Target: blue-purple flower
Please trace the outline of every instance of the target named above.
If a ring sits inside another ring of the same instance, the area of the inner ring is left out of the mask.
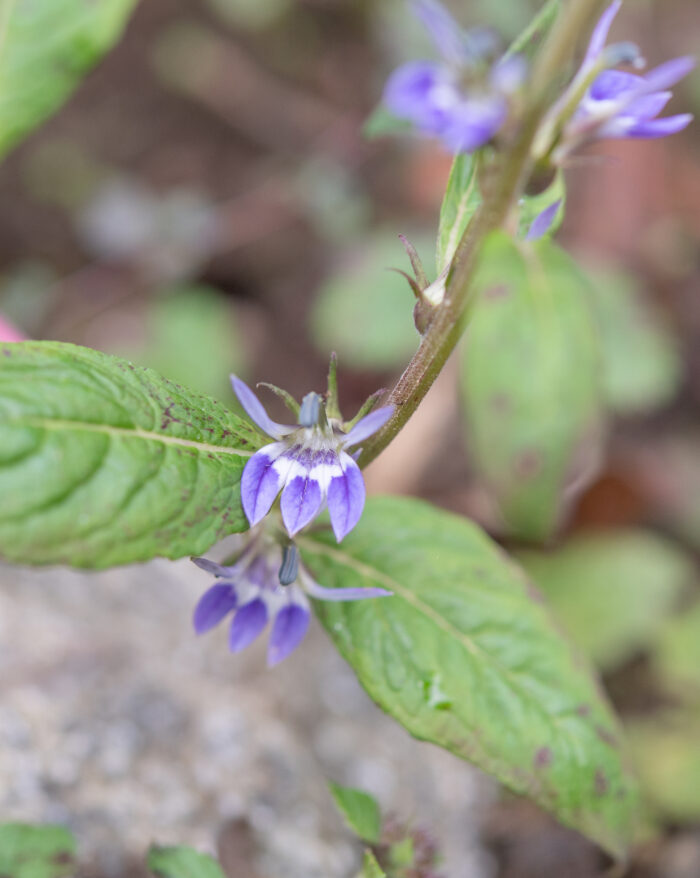
[[[264,519],[281,491],[280,505],[283,522],[291,537],[306,526],[327,506],[334,533],[338,542],[359,522],[365,502],[365,488],[360,468],[346,449],[356,446],[381,428],[392,415],[393,406],[380,408],[363,417],[346,433],[340,420],[328,419],[320,396],[311,393],[304,399],[299,416],[299,424],[292,426],[279,424],[271,420],[257,397],[244,382],[232,375],[233,388],[244,410],[263,432],[275,440],[255,453],[245,466],[241,481],[241,502],[251,527]]]
[[[229,633],[229,649],[235,653],[244,649],[255,641],[271,621],[272,627],[268,644],[267,661],[269,666],[275,665],[290,655],[303,640],[310,623],[309,596],[318,600],[341,601],[391,596],[391,592],[381,588],[324,588],[316,582],[299,562],[296,546],[282,547],[271,532],[259,528],[246,536],[244,549],[232,566],[222,566],[204,558],[193,559],[199,567],[217,577],[217,583],[206,591],[196,606],[193,617],[195,632],[201,634],[215,627],[227,616],[232,615]]]
[[[623,0],[615,0],[602,15],[594,30],[582,65],[564,96],[553,108],[543,127],[544,137],[538,138],[542,148],[534,150],[540,155],[551,152],[556,163],[573,151],[591,140],[630,138],[658,138],[679,132],[689,124],[693,117],[687,113],[658,118],[673,95],[670,88],[687,75],[696,64],[691,56],[680,57],[667,62],[642,75],[613,68],[625,63],[639,69],[645,66],[638,48],[629,42],[606,46],[609,30]]]
[[[522,58],[513,55],[492,65],[497,46],[492,32],[485,30],[464,31],[437,0],[413,0],[413,10],[426,28],[442,57],[439,62],[423,61],[409,62],[396,70],[387,82],[383,102],[396,117],[409,120],[422,134],[438,137],[452,152],[471,152],[483,146],[502,128],[508,116],[510,98],[524,84],[525,64]]]

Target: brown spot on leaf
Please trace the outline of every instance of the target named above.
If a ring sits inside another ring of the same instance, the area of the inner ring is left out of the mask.
[[[600,740],[601,740],[608,745],[613,748],[618,748],[618,741],[616,737],[608,730],[601,726],[596,726],[595,729],[596,733]]]
[[[591,711],[590,705],[586,704],[582,704],[577,707],[576,712],[580,717],[587,717],[590,715]]]
[[[597,796],[605,796],[609,789],[609,782],[606,775],[601,769],[597,769],[594,778],[594,791]]]
[[[497,284],[488,288],[484,293],[484,298],[488,300],[497,300],[502,299],[510,295],[510,288],[505,284]]]
[[[553,755],[551,748],[547,747],[542,747],[536,751],[534,759],[534,767],[537,769],[542,769],[547,767],[552,763]]]
[[[532,581],[527,581],[525,586],[527,595],[529,599],[536,603],[541,604],[545,603],[544,598],[542,594]]]
[[[532,449],[526,449],[517,455],[514,462],[514,469],[516,477],[520,479],[527,480],[532,478],[540,472],[542,465],[542,457],[539,451]]]
[[[494,413],[501,415],[508,414],[512,407],[512,402],[509,395],[501,392],[502,393],[496,393],[489,399],[489,406]]]

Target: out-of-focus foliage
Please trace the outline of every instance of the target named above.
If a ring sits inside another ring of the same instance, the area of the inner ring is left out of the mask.
[[[66,878],[74,874],[76,845],[72,836],[64,827],[50,825],[38,826],[16,823],[0,824],[0,874],[5,878]]]
[[[666,404],[677,391],[681,374],[681,366],[676,344],[659,315],[642,296],[638,281],[620,272],[597,272],[591,276],[590,282],[586,287],[599,337],[602,359],[602,381],[606,404],[614,412],[627,415],[647,412]]]
[[[594,473],[602,437],[602,413],[598,367],[598,352],[585,298],[586,280],[569,256],[548,240],[520,247],[504,234],[496,234],[488,242],[475,283],[476,304],[461,357],[461,385],[466,421],[468,451],[479,473],[496,498],[508,530],[521,537],[537,540],[550,536],[574,490],[580,489]]]
[[[343,816],[350,829],[360,838],[373,844],[379,841],[381,830],[381,817],[379,807],[375,799],[364,791],[331,783],[329,787],[337,808]]]
[[[102,0],[98,3],[87,3],[82,0],[54,0],[36,3],[32,0],[5,0],[0,12],[0,156],[57,108],[75,88],[82,76],[118,39],[136,0]]]
[[[696,701],[700,707],[700,601],[696,603],[666,622],[661,629],[658,643],[652,657],[656,674],[665,687],[678,698],[691,702]]]
[[[649,646],[657,636],[660,623],[674,612],[683,590],[694,581],[693,561],[673,543],[649,531],[620,530],[578,535],[560,549],[549,552],[521,551],[518,555],[519,560],[548,598],[556,614],[579,646],[604,670],[613,669],[636,652]]]
[[[292,8],[292,0],[208,0],[209,6],[224,22],[233,28],[243,28],[253,30],[263,30],[271,25],[280,18]]]
[[[343,362],[356,368],[377,369],[390,369],[398,366],[414,353],[420,339],[414,327],[412,314],[414,299],[407,281],[397,273],[388,269],[392,267],[409,268],[402,246],[395,235],[380,231],[348,248],[344,255],[344,262],[322,285],[311,316],[311,327],[314,341],[320,351],[335,350]],[[420,254],[431,254],[432,242],[420,236],[411,238]]]
[[[150,871],[158,878],[225,878],[224,873],[221,868],[211,856],[200,853],[191,848],[183,846],[171,847],[152,846],[148,854],[147,865]]]

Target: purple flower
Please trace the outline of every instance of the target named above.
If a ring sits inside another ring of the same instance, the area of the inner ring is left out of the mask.
[[[384,94],[385,104],[394,115],[409,120],[422,133],[440,138],[452,152],[472,152],[487,143],[502,127],[508,115],[508,98],[522,86],[525,73],[524,60],[515,56],[502,60],[493,67],[490,62],[497,50],[492,33],[485,30],[463,31],[449,13],[437,0],[414,0],[413,9],[430,34],[443,59],[439,62],[423,61],[410,62],[397,69],[388,80]]]
[[[340,422],[327,419],[320,396],[310,393],[303,401],[297,426],[285,426],[272,421],[256,396],[244,382],[232,375],[233,388],[243,408],[254,422],[275,441],[265,446],[253,455],[244,468],[241,483],[241,498],[244,511],[252,528],[267,515],[281,491],[281,516],[289,534],[293,536],[312,521],[327,504],[332,527],[338,542],[358,523],[364,506],[365,490],[360,467],[345,449],[359,444],[382,427],[392,415],[392,406],[377,409],[360,420],[348,432],[344,432]]]
[[[624,43],[605,46],[611,25],[621,6],[621,0],[616,0],[605,11],[595,28],[582,65],[566,93],[553,109],[544,127],[547,134],[544,152],[551,151],[554,140],[555,149],[552,155],[556,163],[583,144],[597,139],[656,138],[679,132],[689,124],[693,117],[687,113],[658,118],[673,95],[670,88],[687,75],[696,64],[691,56],[680,57],[665,63],[642,75],[612,68],[624,63],[639,68],[645,66],[639,50],[634,44]]]
[[[303,640],[310,623],[310,610],[308,596],[320,600],[341,601],[391,596],[391,592],[381,588],[325,588],[316,583],[299,562],[297,549],[293,545],[283,550],[272,534],[259,529],[248,534],[244,550],[232,566],[223,566],[203,558],[192,559],[197,565],[218,578],[218,582],[206,591],[195,608],[193,622],[196,633],[201,634],[218,625],[226,616],[233,614],[229,631],[229,649],[235,653],[244,649],[257,639],[271,620],[272,627],[268,644],[267,661],[270,668],[288,657]]]

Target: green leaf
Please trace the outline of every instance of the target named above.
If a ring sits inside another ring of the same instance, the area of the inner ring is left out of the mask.
[[[0,824],[0,874],[5,878],[60,878],[74,874],[76,845],[72,835],[63,827],[50,825],[38,826],[16,823]]]
[[[317,580],[327,587],[382,587],[392,590],[394,596],[355,602],[318,602],[315,608],[328,633],[371,697],[415,737],[433,742],[478,765],[513,790],[527,796],[616,855],[622,854],[630,839],[637,806],[635,785],[621,754],[616,720],[584,661],[562,636],[546,605],[519,568],[472,522],[408,498],[370,498],[360,523],[339,547],[330,535],[321,533],[299,539],[303,558]]]
[[[329,787],[337,807],[343,816],[350,829],[363,840],[372,843],[377,843],[380,837],[381,829],[381,817],[379,807],[375,799],[364,791],[339,785],[331,782]]]
[[[467,154],[460,154],[454,159],[440,213],[439,228],[436,249],[436,262],[439,275],[452,260],[468,224],[481,202],[481,196],[477,180],[478,160]]]
[[[368,369],[392,369],[406,361],[416,350],[419,339],[413,320],[414,297],[406,280],[395,272],[387,269],[392,266],[408,267],[408,260],[396,235],[379,231],[347,250],[344,263],[322,285],[311,315],[311,329],[314,342],[321,352],[336,351],[342,363],[352,367]],[[432,243],[423,237],[411,238],[420,254],[432,249]]]
[[[700,698],[700,600],[688,608],[680,615],[668,620],[662,629],[652,659],[655,672],[667,689],[680,699],[695,700]]]
[[[12,561],[37,564],[63,563],[94,568],[145,560],[160,555],[171,558],[203,552],[224,535],[248,528],[239,500],[240,474],[251,453],[264,442],[252,427],[213,400],[181,388],[152,371],[86,348],[51,342],[0,344],[0,556]]]
[[[75,88],[83,74],[117,41],[136,0],[101,0],[97,2],[82,0],[52,0],[45,2],[30,0],[4,0],[0,15],[0,156],[59,107]]]
[[[164,847],[152,846],[148,854],[147,867],[159,878],[226,878],[221,868],[211,856],[199,853],[191,848],[182,846],[174,847]]]
[[[675,396],[681,380],[682,368],[677,345],[660,316],[641,295],[634,279],[619,272],[597,272],[587,287],[587,297],[598,333],[602,356],[603,390],[608,407],[615,412],[625,415],[649,412],[667,403]]]
[[[560,227],[563,221],[565,211],[566,195],[564,174],[559,170],[548,187],[537,195],[523,196],[519,204],[518,231],[520,237],[526,237],[535,219],[545,210],[558,201],[559,206],[552,222],[546,233],[547,238],[553,236]]]
[[[528,551],[517,554],[519,560],[548,598],[556,614],[579,646],[603,669],[610,670],[651,644],[658,634],[660,624],[672,614],[681,593],[694,580],[694,567],[691,559],[670,542],[650,532],[629,530],[588,534],[573,538],[561,550],[545,553]]]
[[[506,52],[505,57],[521,54],[529,58],[533,57],[537,49],[551,29],[559,13],[561,5],[561,0],[548,0],[541,8],[537,14],[513,41]]]
[[[387,878],[386,874],[380,866],[371,850],[366,850],[364,856],[362,869],[357,878]]]
[[[511,532],[526,539],[543,540],[556,528],[566,505],[593,474],[603,437],[597,350],[593,328],[584,298],[585,280],[566,253],[546,239],[522,248],[500,232],[488,240],[475,282],[479,295],[461,357],[461,388],[467,423],[467,447],[477,470],[492,493]]]
[[[660,815],[671,821],[683,823],[700,819],[700,751],[697,731],[700,726],[700,712],[696,705],[695,709],[668,711],[648,719],[634,721],[630,723],[628,732],[630,744],[638,770],[645,798],[653,804]]]

